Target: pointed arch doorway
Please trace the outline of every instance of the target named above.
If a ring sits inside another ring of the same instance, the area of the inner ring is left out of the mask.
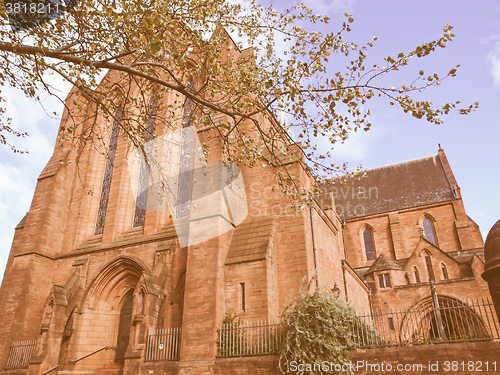
[[[129,344],[131,324],[133,311],[133,290],[130,290],[125,296],[122,306],[120,310],[118,330],[116,346],[115,363],[123,363],[125,358],[125,354]]]
[[[71,339],[69,358],[76,359],[98,350],[98,352],[75,363],[66,369],[76,371],[93,371],[98,374],[100,370],[106,369],[106,373],[119,375],[123,373],[125,362],[125,355],[129,345],[133,311],[134,291],[142,274],[146,269],[136,260],[126,257],[121,257],[114,260],[100,270],[88,289],[83,308],[73,335]],[[99,351],[103,347],[114,348]]]

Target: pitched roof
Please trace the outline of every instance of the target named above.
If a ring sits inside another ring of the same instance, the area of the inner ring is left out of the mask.
[[[447,201],[456,198],[444,169],[439,154],[419,159],[367,170],[363,177],[341,176],[333,179],[332,183],[324,186],[327,191],[332,191],[337,211],[342,218],[347,219],[361,217]]]
[[[233,234],[225,263],[226,265],[238,263],[249,262],[266,259],[268,255],[268,249],[274,229],[274,222],[272,218],[268,217],[261,217],[257,218],[248,218],[241,224],[235,228]]]
[[[404,266],[401,265],[400,262],[392,260],[388,258],[382,253],[375,261],[370,268],[366,271],[365,275],[367,275],[374,272],[377,272],[389,270],[404,270]]]
[[[484,263],[484,248],[477,248],[479,249],[474,249],[464,250],[445,253],[460,263],[471,263],[474,256],[474,255],[478,256]]]

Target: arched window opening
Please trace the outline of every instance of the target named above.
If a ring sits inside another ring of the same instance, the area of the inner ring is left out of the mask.
[[[415,282],[417,283],[421,283],[419,272],[418,268],[415,266],[414,265],[414,270]]]
[[[441,268],[443,276],[444,281],[449,279],[449,277],[446,265],[443,263],[441,263]]]
[[[422,224],[424,232],[424,235],[427,240],[434,245],[437,246],[436,236],[435,235],[434,227],[431,221],[428,217],[425,217]]]
[[[145,155],[142,155],[140,167],[135,208],[133,223],[133,227],[143,226],[145,222],[145,216],[147,203],[150,174],[150,160],[148,160],[151,154],[151,149],[152,145],[147,143],[154,138],[156,114],[158,101],[156,97],[151,97],[148,107],[148,121],[145,128],[146,132],[144,139],[146,144],[143,150]]]
[[[178,203],[176,207],[176,218],[182,218],[187,217],[188,213],[188,203],[191,198],[191,183],[190,185],[191,178],[194,147],[195,141],[191,132],[182,133],[180,158],[179,163],[179,171],[177,187],[177,197]],[[183,129],[193,125],[194,103],[192,99],[186,96],[183,106]],[[188,86],[186,88],[188,92],[194,92],[194,80],[191,76]]]
[[[118,108],[114,115],[115,119],[112,126],[110,142],[108,149],[106,164],[102,185],[100,199],[94,235],[98,235],[103,234],[108,204],[109,199],[115,159],[118,141],[120,126],[119,122],[123,114],[122,108]]]
[[[368,228],[365,228],[363,234],[365,250],[366,257],[367,261],[375,260],[375,251],[374,246],[373,235],[372,231]]]

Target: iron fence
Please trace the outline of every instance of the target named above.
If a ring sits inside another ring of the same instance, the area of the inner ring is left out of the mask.
[[[372,313],[358,316],[364,325],[371,328],[363,335],[355,335],[357,348],[429,344],[445,342],[465,342],[490,340],[499,338],[500,326],[495,311],[494,304],[488,300],[470,300],[464,303],[451,299],[440,297],[437,302],[429,300],[406,309],[391,308],[385,304],[385,308],[374,310]]]
[[[352,335],[353,344],[349,349],[418,345],[441,343],[483,341],[499,339],[500,326],[495,311],[494,304],[488,300],[471,300],[464,303],[451,299],[440,297],[438,301],[428,300],[406,309],[391,308],[386,305],[381,309],[377,309],[370,313],[357,315],[352,323],[353,330]],[[218,334],[218,357],[233,357],[278,354],[286,334],[286,324],[262,320],[250,322],[237,322],[221,324]]]
[[[169,328],[159,329],[147,335],[146,344],[146,352],[145,361],[158,361],[179,360],[181,335],[181,327]]]
[[[24,340],[20,341],[16,341],[11,344],[9,355],[7,363],[6,370],[13,369],[28,368],[29,362],[34,352],[36,344],[36,340]]]
[[[286,325],[272,321],[264,320],[248,322],[241,321],[230,323],[222,323],[218,332],[218,357],[237,357],[244,356],[267,355],[275,354],[279,353],[284,336]]]

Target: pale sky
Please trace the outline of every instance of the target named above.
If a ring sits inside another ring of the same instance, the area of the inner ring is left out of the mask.
[[[366,133],[356,133],[343,145],[335,149],[335,158],[339,161],[349,161],[353,168],[360,164],[366,169],[436,154],[439,142],[444,149],[461,189],[467,213],[479,225],[484,238],[492,226],[500,217],[500,196],[497,192],[500,185],[500,110],[500,3],[495,0],[469,1],[462,0],[416,1],[390,0],[308,0],[306,4],[319,14],[329,14],[332,19],[330,27],[334,30],[336,22],[345,11],[355,16],[350,39],[361,44],[370,41],[374,35],[379,38],[369,55],[372,62],[383,66],[383,57],[392,56],[439,37],[445,24],[453,25],[456,40],[427,59],[418,61],[409,71],[424,69],[426,73],[446,73],[457,64],[461,64],[457,77],[447,80],[424,95],[439,103],[460,99],[465,105],[480,101],[480,108],[469,116],[451,115],[445,118],[445,124],[437,126],[415,119],[393,107],[376,103],[372,108],[373,129]],[[29,209],[38,176],[51,155],[59,121],[49,119],[41,108],[14,91],[2,88],[2,93],[8,93],[9,99],[7,105],[15,129],[31,134],[26,141],[18,143],[29,150],[29,155],[14,155],[4,147],[0,147],[0,258],[0,277],[2,277],[12,241],[15,227]],[[49,99],[45,105],[52,110],[60,110],[61,104]],[[62,85],[62,90],[69,90],[68,86]]]

